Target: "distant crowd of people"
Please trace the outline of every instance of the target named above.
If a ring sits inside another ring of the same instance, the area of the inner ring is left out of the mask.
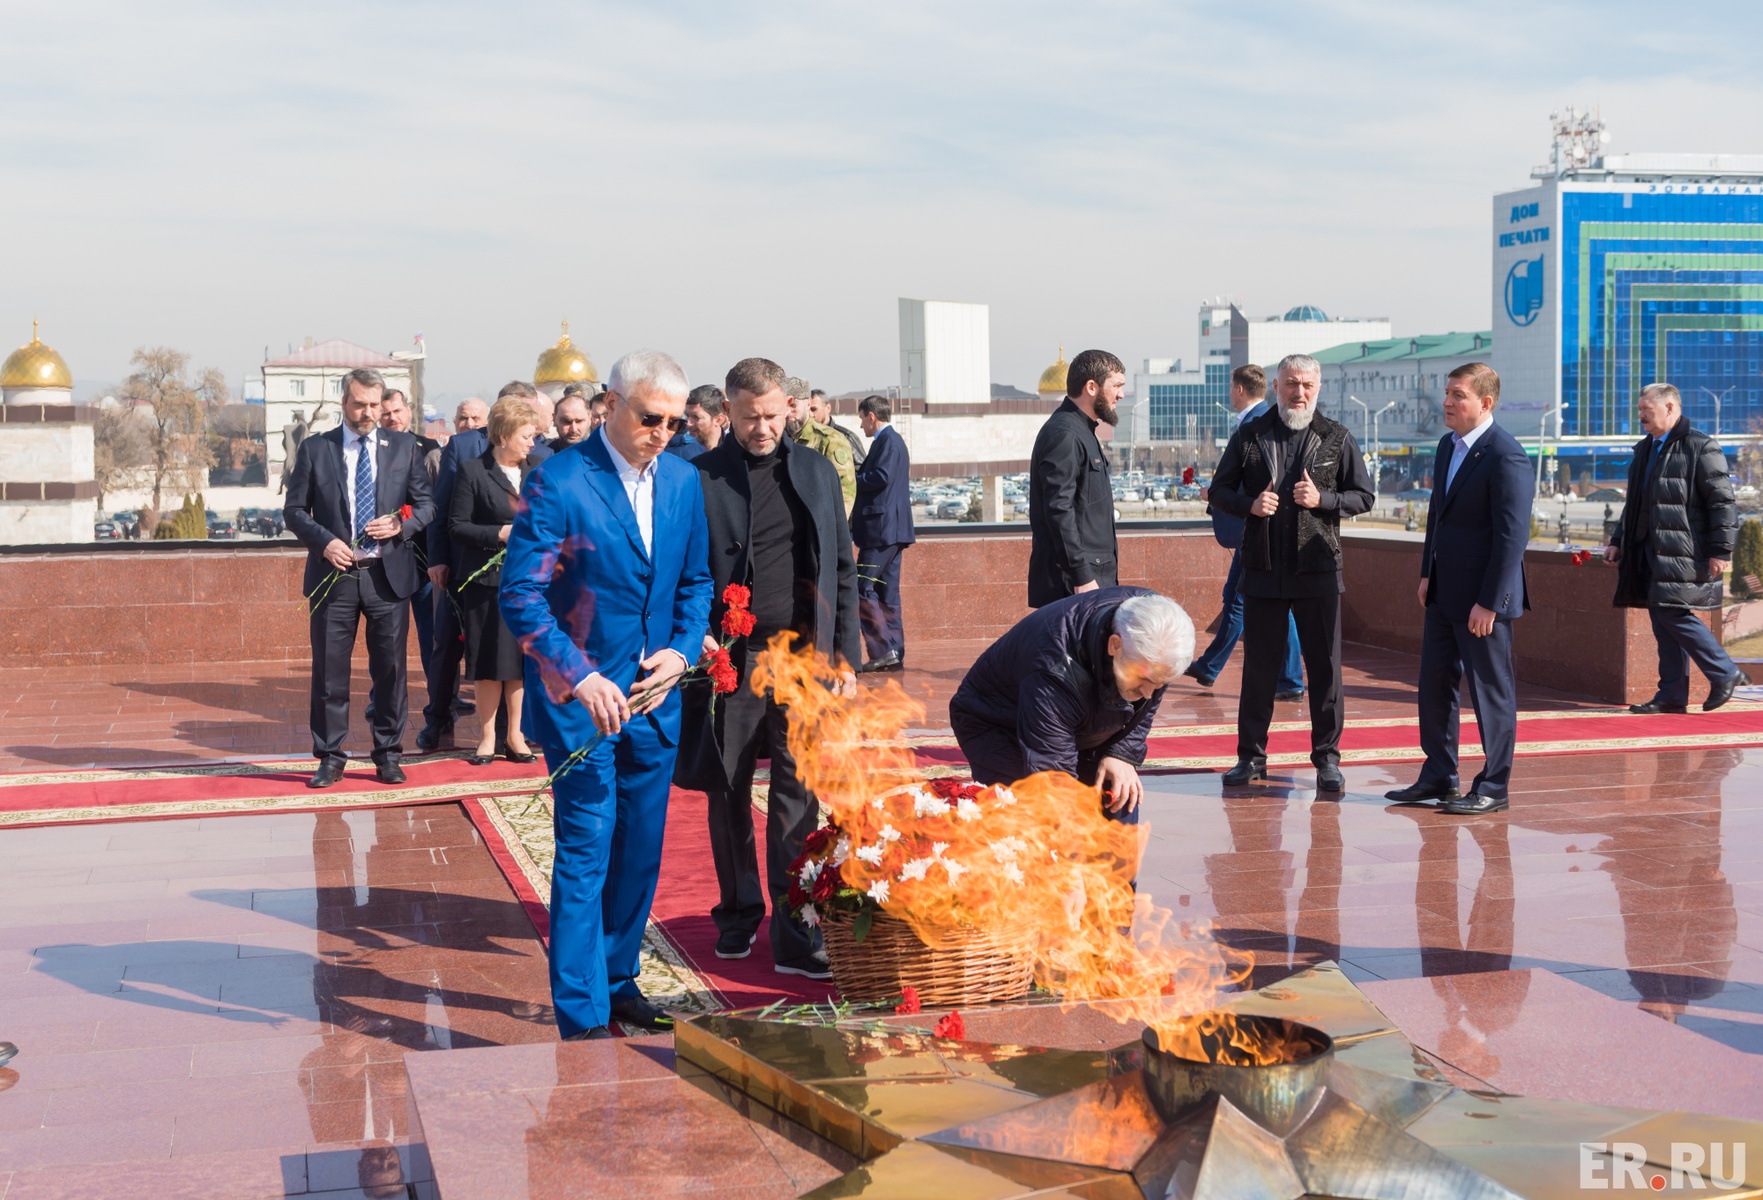
[[[378,778],[403,783],[408,625],[415,623],[428,692],[417,749],[447,749],[463,704],[458,681],[473,679],[482,732],[467,761],[544,762],[555,775],[551,972],[559,1029],[566,1038],[605,1038],[611,1022],[662,1031],[672,1019],[637,989],[638,957],[658,874],[670,786],[707,793],[719,957],[746,958],[767,916],[774,969],[818,980],[831,977],[819,930],[789,915],[786,869],[820,819],[789,749],[787,707],[749,687],[755,649],[785,632],[834,663],[839,690],[855,694],[858,674],[902,670],[901,561],[913,540],[909,454],[883,396],[856,405],[863,437],[834,422],[828,397],[766,358],[742,359],[715,385],[692,387],[671,356],[643,350],[617,360],[602,393],[572,387],[556,402],[525,381],[460,405],[446,446],[412,432],[409,401],[369,369],[346,376],[340,428],[301,442],[287,491],[286,524],[310,550],[304,582],[311,601],[313,788],[333,786],[344,770],[351,652],[364,623],[372,685],[369,713]],[[1149,732],[1165,690],[1184,675],[1210,689],[1239,641],[1245,646],[1230,789],[1262,779],[1275,704],[1307,697],[1318,798],[1342,794],[1342,519],[1370,510],[1375,489],[1352,433],[1317,409],[1321,367],[1304,354],[1281,360],[1271,383],[1257,366],[1234,371],[1230,396],[1239,419],[1207,493],[1217,539],[1233,551],[1217,636],[1196,657],[1193,622],[1168,596],[1122,584],[1109,459],[1097,430],[1116,422],[1126,374],[1115,354],[1087,349],[1068,365],[1067,396],[1039,430],[1029,476],[1028,616],[979,656],[950,702],[950,724],[977,781],[1005,783],[1048,769],[1094,784],[1111,819],[1137,821]],[[1520,444],[1495,421],[1501,381],[1485,363],[1450,372],[1415,596],[1423,611],[1417,699],[1424,766],[1390,801],[1476,816],[1506,809],[1517,727],[1512,625],[1529,605],[1524,566],[1535,478]],[[1620,565],[1616,604],[1648,607],[1659,646],[1660,688],[1636,713],[1685,712],[1692,661],[1711,681],[1705,710],[1720,708],[1743,678],[1696,612],[1716,606],[1736,527],[1732,490],[1718,443],[1688,424],[1673,386],[1644,389],[1628,498],[1605,556]],[[737,690],[720,700],[690,670],[718,650],[733,584],[745,589],[753,630],[728,648]],[[1485,760],[1467,791],[1459,787],[1458,693],[1467,682]],[[758,758],[771,761],[762,869],[751,792]]]

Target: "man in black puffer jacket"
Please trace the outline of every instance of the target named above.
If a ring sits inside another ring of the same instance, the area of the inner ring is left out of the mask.
[[[1709,679],[1711,689],[1702,711],[1713,711],[1726,703],[1745,678],[1695,610],[1720,610],[1724,577],[1736,538],[1736,509],[1726,456],[1713,436],[1695,429],[1682,413],[1681,395],[1673,384],[1653,383],[1642,389],[1638,402],[1638,418],[1648,436],[1635,445],[1623,513],[1604,558],[1620,565],[1614,605],[1648,608],[1659,652],[1660,680],[1654,698],[1629,710],[1641,714],[1687,712],[1691,659]]]
[[[1102,788],[1104,810],[1110,819],[1135,824],[1142,787],[1136,770],[1146,757],[1146,740],[1166,685],[1186,668],[1194,653],[1193,623],[1173,600],[1143,588],[1114,586],[1060,599],[1031,613],[984,652],[968,672],[950,703],[950,725],[978,784],[1009,784],[1040,771],[1061,771]]]

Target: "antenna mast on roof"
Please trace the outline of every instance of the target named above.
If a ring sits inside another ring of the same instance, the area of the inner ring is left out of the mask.
[[[1611,140],[1596,106],[1589,110],[1575,106],[1551,113],[1552,143],[1550,165],[1533,169],[1532,178],[1561,178],[1580,170],[1594,170],[1602,167],[1604,148]]]

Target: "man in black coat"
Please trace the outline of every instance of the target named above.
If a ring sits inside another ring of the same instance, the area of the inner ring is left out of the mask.
[[[1124,366],[1115,355],[1099,350],[1084,350],[1068,366],[1066,401],[1043,423],[1032,452],[1029,492],[1029,515],[1032,540],[1028,579],[1028,605],[1037,608],[1067,596],[1114,585],[1119,582],[1113,496],[1107,460],[1095,431],[1101,423],[1115,426],[1125,381]]]
[[[1195,650],[1192,620],[1172,600],[1144,588],[1114,586],[1056,601],[1027,616],[975,660],[950,703],[950,726],[979,784],[1009,784],[1041,771],[1060,771],[1102,788],[1104,809],[1110,819],[1137,824],[1142,787],[1136,770],[1146,758],[1146,740],[1166,685],[1186,668]]]
[[[891,406],[883,396],[871,395],[859,402],[859,415],[864,433],[872,442],[856,469],[856,497],[850,528],[858,549],[858,594],[863,637],[870,660],[861,669],[866,672],[903,670],[904,642],[900,598],[900,571],[904,548],[916,542],[910,496],[910,456],[903,439],[891,426]]]
[[[1374,502],[1373,486],[1356,443],[1344,426],[1316,412],[1321,366],[1310,356],[1292,355],[1281,361],[1276,375],[1277,407],[1239,426],[1226,447],[1210,489],[1210,504],[1230,515],[1246,518],[1241,550],[1245,648],[1239,704],[1237,764],[1222,777],[1225,786],[1239,786],[1266,775],[1265,749],[1290,621],[1295,621],[1310,692],[1312,761],[1316,766],[1318,792],[1343,792],[1345,780],[1339,769],[1339,741],[1343,731],[1340,596],[1343,589],[1339,520],[1368,511]]]
[[[312,647],[311,723],[318,768],[308,786],[330,787],[340,779],[346,758],[342,750],[348,727],[352,652],[361,618],[365,616],[370,675],[373,682],[373,755],[380,781],[395,785],[406,780],[400,762],[407,707],[406,665],[410,599],[422,581],[412,542],[433,520],[435,511],[418,444],[410,434],[379,429],[378,418],[385,383],[377,371],[356,368],[343,379],[342,426],[301,443],[287,491],[285,525],[309,550],[303,589],[309,598]]]
[[[427,669],[428,701],[424,708],[425,725],[416,738],[417,749],[427,753],[451,744],[464,643],[456,608],[450,601],[436,605],[434,637],[435,649]],[[481,426],[456,432],[443,450],[434,486],[435,509],[442,515],[427,530],[428,576],[436,589],[446,589],[453,580],[453,549],[447,528],[453,492],[460,464],[480,458],[489,447],[487,431]],[[541,395],[533,385],[519,380],[504,385],[496,399],[514,395],[530,402]],[[545,441],[536,441],[529,457],[535,465],[555,453]]]
[[[1655,383],[1641,389],[1637,412],[1646,437],[1635,445],[1623,512],[1604,557],[1620,566],[1614,605],[1647,608],[1658,647],[1661,681],[1653,698],[1629,710],[1641,714],[1686,712],[1689,699],[1689,664],[1693,660],[1709,680],[1710,691],[1702,711],[1712,711],[1724,705],[1746,678],[1695,610],[1720,610],[1724,579],[1736,538],[1736,506],[1724,451],[1712,436],[1694,428],[1682,413],[1681,395],[1674,385]]]
[[[1474,816],[1506,809],[1516,736],[1516,692],[1512,624],[1528,606],[1523,557],[1528,544],[1534,482],[1530,460],[1517,440],[1493,420],[1501,389],[1498,374],[1484,363],[1467,363],[1449,372],[1443,405],[1444,421],[1452,432],[1441,440],[1435,457],[1433,497],[1429,507],[1418,594],[1425,616],[1418,687],[1419,743],[1427,756],[1416,783],[1386,794],[1398,804],[1439,800],[1442,812]],[[1468,795],[1458,795],[1459,687],[1466,676],[1485,759]]]
[[[832,977],[819,932],[795,919],[789,912],[787,869],[818,824],[818,803],[799,781],[787,742],[788,709],[748,686],[754,659],[773,637],[791,631],[799,648],[813,647],[843,669],[842,688],[855,689],[854,665],[859,661],[856,573],[839,474],[826,458],[785,434],[790,403],[782,367],[760,357],[737,362],[725,378],[731,436],[697,457],[709,531],[710,566],[716,597],[706,651],[714,649],[725,608],[721,599],[729,583],[749,586],[756,629],[730,649],[740,685],[710,710],[710,690],[703,684],[686,688],[675,783],[708,793],[710,836],[721,896],[711,915],[719,931],[715,954],[728,960],[747,957],[771,899],[770,942],[776,971],[816,979]],[[764,884],[757,863],[751,791],[756,758],[770,758]]]

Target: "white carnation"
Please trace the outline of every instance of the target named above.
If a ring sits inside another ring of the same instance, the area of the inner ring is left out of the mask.
[[[884,904],[888,901],[889,883],[886,879],[881,879],[874,882],[867,891],[868,896],[879,904]]]
[[[946,801],[921,787],[913,787],[909,793],[914,803],[914,813],[916,817],[937,816],[945,814],[948,808]]]
[[[1020,886],[1025,885],[1025,877],[1019,865],[1013,861],[1003,864],[1002,872],[1007,879]]]
[[[1011,836],[990,843],[990,848],[998,862],[1003,863],[1014,862],[1028,850],[1028,845],[1023,839]]]
[[[901,838],[901,834],[890,824],[885,824],[879,832],[879,836],[883,842],[892,842],[897,841]]]
[[[855,854],[858,859],[872,866],[878,866],[884,854],[884,847],[879,844],[858,849]]]
[[[979,805],[970,798],[963,797],[957,804],[956,814],[962,821],[972,821],[980,818],[982,813]]]
[[[799,874],[799,881],[805,889],[812,885],[817,879],[823,868],[823,860],[817,859],[810,859],[803,864]]]
[[[994,789],[994,797],[997,807],[1007,807],[1015,804],[1018,800],[1008,788],[1000,786]]]
[[[819,926],[820,918],[813,904],[807,904],[802,907],[799,913],[799,917],[804,924],[810,927]]]
[[[949,844],[945,842],[933,842],[932,849],[932,858],[941,859],[948,848]]]
[[[899,878],[901,882],[924,879],[930,866],[935,860],[931,858],[919,858],[906,863]]]
[[[947,873],[950,886],[955,885],[960,875],[969,869],[963,864],[953,859],[940,859],[942,864]]]

